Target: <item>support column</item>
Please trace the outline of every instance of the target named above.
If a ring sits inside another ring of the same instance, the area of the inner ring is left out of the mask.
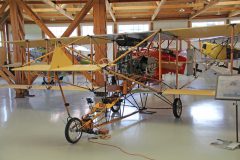
[[[117,52],[118,48],[117,44],[114,40],[113,45],[113,60],[115,60],[117,56]],[[113,33],[116,34],[118,33],[118,27],[117,22],[114,22],[113,29]]]
[[[158,33],[159,43],[159,60],[158,64],[159,68],[159,79],[161,85],[162,79],[162,52],[161,43],[162,45],[161,33]]]
[[[230,67],[231,75],[233,75],[233,69],[234,55],[234,39],[235,31],[234,30],[235,24],[232,24],[231,27],[232,28],[231,31],[231,52],[230,63]]]
[[[152,21],[149,23],[150,27],[149,29],[152,30],[150,31],[154,30],[153,21]]]
[[[116,34],[118,33],[118,26],[117,22],[114,22],[114,25],[113,28],[114,26],[113,33]]]
[[[187,42],[188,49],[192,48],[191,47],[191,41],[189,39]],[[192,23],[189,19],[188,24],[188,28],[192,28]]]
[[[226,20],[226,24],[230,24],[230,19],[228,17]]]
[[[77,28],[77,36],[81,36],[81,25],[80,22]]]
[[[11,54],[10,45],[11,44],[7,43],[7,54],[8,64],[11,64],[12,62],[12,58]],[[9,23],[7,23],[5,24],[5,28],[6,32],[5,30],[6,36],[6,41],[9,41],[10,40],[9,35]]]
[[[93,6],[93,8],[94,32],[95,35],[102,34],[106,34],[106,19],[107,21],[106,12],[106,6],[105,1],[101,0],[95,0]],[[95,61],[98,63],[100,63],[101,59],[106,58],[107,56],[107,48],[106,44],[100,44],[102,45],[96,44],[94,45],[95,55]],[[102,74],[96,73],[95,77],[97,85],[103,86],[104,84],[104,79]]]
[[[42,30],[41,29],[42,39],[45,39],[46,37],[45,32]]]
[[[17,4],[15,0],[9,0],[10,10],[10,15],[12,30],[12,35],[13,41],[22,40],[25,38],[24,27],[24,22],[23,17],[22,10]],[[22,62],[21,50],[25,53],[25,49],[21,49],[20,47],[16,45],[13,45],[13,49],[14,53],[13,59],[14,63]],[[25,78],[24,74],[21,74],[21,72],[15,72],[15,80],[16,78],[15,84],[22,84]],[[23,98],[24,96],[25,90],[16,89],[16,98]]]
[[[6,49],[5,43],[2,43],[1,41],[0,54],[0,66],[5,64],[7,62]],[[5,36],[5,31],[3,26],[1,26],[0,32],[1,32],[0,36],[1,36],[2,41],[6,41]]]
[[[2,27],[2,41],[6,42],[7,41],[6,34],[6,27],[5,29],[6,25],[7,24],[4,24],[0,27]],[[6,43],[2,43],[2,47],[4,47],[5,57],[5,61],[7,64],[7,47]]]
[[[176,89],[178,89],[179,85],[178,87],[179,83],[178,85],[179,82],[178,80],[179,78],[179,65],[178,67],[179,63],[179,56],[178,58],[179,54],[179,40],[177,37],[176,42],[176,74],[175,72],[176,76]]]

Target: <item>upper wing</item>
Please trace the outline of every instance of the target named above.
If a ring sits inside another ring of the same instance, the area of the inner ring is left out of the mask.
[[[231,36],[232,30],[233,25],[219,25],[215,26],[202,27],[186,28],[175,29],[163,30],[162,33],[165,34],[166,34],[178,37],[182,39],[189,39],[198,38],[215,37],[222,36],[226,37]],[[240,24],[235,24],[234,27],[234,35],[238,35],[240,32]]]
[[[41,47],[46,47],[46,44],[50,45],[48,46],[53,46],[57,43],[66,44],[70,44],[74,43],[74,45],[79,45],[90,44],[90,40],[92,44],[100,44],[104,43],[104,44],[112,42],[110,41],[112,40],[102,37],[104,36],[93,36],[95,37],[89,36],[80,36],[76,37],[70,37],[56,38],[46,39],[30,40],[12,41],[6,42],[12,44],[16,44],[22,47],[27,47],[27,43],[28,44],[30,48]]]
[[[58,86],[52,86],[36,85],[14,85],[16,84],[12,85],[7,85],[8,84],[4,85],[0,85],[0,89],[3,88],[21,89],[26,89],[41,90],[60,90],[60,87]],[[89,91],[89,89],[83,87],[73,86],[62,86],[63,91],[64,90],[75,91]],[[96,88],[98,87],[93,87]]]
[[[18,41],[6,42],[16,44],[23,47],[27,47],[27,43],[28,44],[30,48],[39,47],[45,47],[47,43],[49,46],[54,45],[57,43],[66,44],[73,44],[78,45],[91,44],[89,43],[96,44],[104,44],[109,43],[113,41],[115,41],[120,37],[126,36],[129,37],[142,40],[144,39],[154,32],[150,31],[148,32],[132,33],[110,34],[100,35],[86,36],[70,37],[54,38],[48,39],[30,40],[26,40]],[[159,31],[161,31],[161,39],[164,40],[175,39],[173,38],[178,37],[182,39],[204,38],[211,37],[215,37],[222,36],[226,37],[231,35],[232,27],[231,23],[230,25],[222,25],[203,27],[186,28],[170,29],[163,29],[159,28]],[[235,24],[234,26],[234,30],[235,34],[233,35],[238,35],[240,32],[240,24]],[[154,37],[157,38],[158,36]]]
[[[20,67],[12,69],[14,71],[50,71],[50,67],[52,66],[49,65],[32,65],[28,66]]]

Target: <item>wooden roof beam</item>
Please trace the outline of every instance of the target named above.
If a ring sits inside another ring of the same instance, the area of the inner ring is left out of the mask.
[[[232,17],[236,16],[240,14],[240,10],[238,10],[230,12],[228,17]]]
[[[47,34],[50,38],[55,38],[55,36],[48,28],[43,22],[31,9],[26,3],[21,0],[16,0],[20,7],[24,10],[25,10],[26,14],[33,19],[34,22],[41,28],[43,32]]]
[[[192,14],[189,18],[190,20],[194,18],[208,10],[210,8],[217,4],[219,1],[220,0],[213,0],[208,3],[210,4],[205,5],[203,9],[198,10],[196,13]]]
[[[1,7],[0,10],[0,15],[2,15],[7,7],[8,7],[9,3],[9,1],[7,0],[6,1]]]
[[[116,22],[116,18],[112,9],[112,7],[108,0],[104,0],[106,1],[106,7],[110,15],[114,22]]]
[[[52,2],[53,1],[47,0],[43,0],[43,2],[49,5],[55,9],[60,13],[68,18],[72,20],[74,20],[74,17],[70,14],[65,11],[67,10],[65,10],[61,7]]]
[[[74,4],[85,3],[88,1],[86,0],[60,0],[62,1],[57,1],[58,4]],[[230,0],[228,1],[221,1],[216,5],[231,5],[240,4],[240,2],[235,0]],[[132,2],[136,2],[136,0],[109,0],[109,3],[121,3]],[[25,2],[28,4],[44,4],[44,2],[40,0],[29,0]],[[155,0],[138,0],[138,2],[153,2],[157,0]],[[4,1],[0,1],[0,4],[4,4],[5,3]],[[54,0],[51,2],[56,2],[56,0]]]
[[[158,5],[154,12],[154,13],[151,18],[151,21],[154,21],[157,16],[158,15],[160,11],[162,6],[165,4],[166,0],[160,0],[162,1],[157,4]]]
[[[53,3],[57,2],[57,4],[74,4],[85,3],[89,0],[63,0],[59,1],[55,0],[52,0]],[[28,4],[44,4],[42,0],[29,0],[25,2]],[[109,0],[110,3],[114,3],[129,2],[136,2],[136,0]],[[155,1],[157,0],[138,0],[138,2],[148,2]],[[5,2],[1,1],[0,0],[0,4],[2,4]]]
[[[71,35],[71,34],[74,30],[84,18],[93,6],[94,0],[88,0],[88,1],[81,10],[75,17],[75,18],[63,34],[62,37],[67,37]]]
[[[0,20],[0,26],[1,26],[6,22],[8,17],[9,17],[10,12],[9,8],[6,12],[4,12]]]
[[[216,4],[220,6],[233,5],[239,5],[240,3],[240,1],[221,1]]]

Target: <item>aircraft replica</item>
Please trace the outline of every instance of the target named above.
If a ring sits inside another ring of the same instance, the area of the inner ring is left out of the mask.
[[[147,111],[147,104],[148,94],[153,94],[171,106],[173,113],[176,118],[180,118],[182,111],[182,103],[179,95],[188,95],[215,96],[215,90],[197,90],[183,89],[189,82],[181,86],[179,84],[179,75],[184,73],[187,64],[194,64],[193,67],[197,63],[196,59],[189,60],[184,56],[180,54],[181,44],[179,47],[179,42],[183,40],[188,41],[194,38],[217,37],[215,36],[231,37],[231,49],[230,53],[231,73],[233,69],[234,51],[233,41],[235,36],[239,34],[240,29],[240,25],[224,25],[220,26],[191,28],[164,30],[160,29],[154,32],[149,32],[129,34],[100,35],[94,36],[86,36],[66,38],[60,38],[40,40],[23,41],[5,42],[27,48],[28,53],[22,53],[22,57],[27,57],[26,59],[22,58],[22,62],[21,67],[17,67],[12,70],[26,78],[27,82],[5,86],[0,86],[0,88],[7,87],[26,90],[33,89],[37,89],[60,90],[68,116],[65,131],[65,136],[68,142],[73,143],[78,142],[83,133],[94,134],[107,134],[108,130],[102,129],[103,126],[123,119],[138,113],[152,113]],[[88,97],[87,102],[90,107],[90,111],[81,118],[71,116],[70,106],[65,97],[64,90],[87,91],[93,92],[102,97],[100,102],[94,103],[92,99]],[[97,46],[96,44],[101,45],[111,43],[118,46],[118,51],[113,53],[113,61],[105,58],[97,62],[94,59],[93,45]],[[120,117],[107,120],[106,115],[108,111],[117,112],[121,109],[121,106],[126,107],[127,102],[138,109],[134,112]],[[54,75],[54,79],[58,86],[46,84],[42,86],[38,85],[31,85],[34,80],[32,77],[41,75],[49,81],[51,73]],[[36,47],[46,47],[46,53],[30,62],[30,55],[29,48],[34,48]],[[89,83],[83,87],[74,83],[74,73],[80,73],[86,76]],[[85,45],[87,44],[91,46],[91,54],[87,56],[74,49],[73,45]],[[175,74],[175,86],[169,86],[162,75],[169,73]],[[101,73],[105,79],[105,86],[98,86],[94,83],[95,73]],[[64,72],[73,74],[73,83],[65,82],[58,76]],[[173,41],[176,41],[176,48],[172,50],[162,47],[163,43],[167,41],[168,45]],[[75,52],[81,57],[81,61],[75,61]],[[133,95],[139,94],[141,102],[137,102]],[[53,47],[52,51],[48,52],[49,46]],[[173,94],[172,98],[166,97]],[[9,64],[4,67],[9,67]]]
[[[212,42],[214,43],[209,42],[205,42],[202,44],[201,51],[203,55],[209,57],[209,58],[217,60],[218,62],[217,66],[219,67],[228,68],[228,67],[225,62],[229,61],[231,58],[231,47],[228,42],[230,40],[228,39],[220,43]],[[240,58],[240,50],[236,48],[234,48],[233,53],[233,59],[236,60]],[[237,71],[238,74],[240,74],[240,66],[236,67],[233,67],[233,70]],[[238,39],[237,39],[235,43],[235,45],[238,41]]]

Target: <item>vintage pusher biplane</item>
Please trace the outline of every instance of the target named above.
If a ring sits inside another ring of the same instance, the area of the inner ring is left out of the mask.
[[[224,25],[222,26],[208,27],[165,30],[160,29],[154,32],[149,32],[129,34],[86,36],[66,38],[60,38],[41,40],[7,42],[21,47],[25,47],[27,52],[22,52],[22,61],[22,65],[12,70],[26,78],[27,82],[22,82],[19,84],[8,85],[11,88],[27,90],[32,89],[37,89],[60,90],[68,116],[65,131],[65,136],[68,142],[73,143],[78,142],[83,133],[94,134],[107,134],[108,130],[102,129],[103,126],[109,124],[138,113],[152,113],[147,105],[148,94],[153,94],[171,106],[173,113],[176,118],[180,118],[182,111],[182,103],[179,95],[191,95],[214,96],[215,90],[197,90],[181,89],[188,84],[179,87],[178,79],[180,74],[184,74],[186,64],[192,63],[196,63],[196,61],[189,62],[187,58],[180,54],[182,40],[188,41],[193,38],[199,38],[219,36],[233,36],[237,35],[240,27],[239,25]],[[71,116],[70,104],[67,101],[64,94],[64,90],[87,91],[94,92],[96,95],[101,96],[101,101],[94,103],[91,98],[87,98],[87,103],[91,106],[88,113],[79,118]],[[109,60],[107,57],[97,62],[94,59],[94,53],[93,44],[95,48],[96,46],[112,43],[114,47],[113,53],[113,59]],[[46,84],[44,86],[31,84],[37,76],[41,75],[49,79],[50,73],[54,73],[54,80],[57,82],[58,86]],[[37,47],[45,47],[47,53],[30,62],[30,53],[29,48],[34,48]],[[90,56],[84,55],[73,48],[73,46],[90,44]],[[89,83],[83,86],[77,85],[74,81],[77,72],[85,76]],[[173,73],[176,77],[174,86],[168,85],[162,74]],[[73,75],[73,83],[67,82],[59,79],[59,75],[64,72]],[[107,112],[111,110],[113,112],[118,112],[122,107],[122,115],[117,118],[108,119]],[[101,74],[105,81],[104,85],[100,86],[95,83],[96,74]],[[137,108],[137,110],[129,114],[123,114],[125,108],[128,104]],[[176,44],[175,49],[169,49],[169,44],[174,40]],[[81,59],[78,62],[75,58],[76,52]],[[230,56],[233,63],[233,48]],[[163,47],[164,42],[168,43],[167,47]],[[140,100],[135,100],[138,93]],[[85,61],[85,64],[81,64],[80,61]],[[49,52],[50,47],[54,48]],[[173,95],[172,97],[167,95]]]

